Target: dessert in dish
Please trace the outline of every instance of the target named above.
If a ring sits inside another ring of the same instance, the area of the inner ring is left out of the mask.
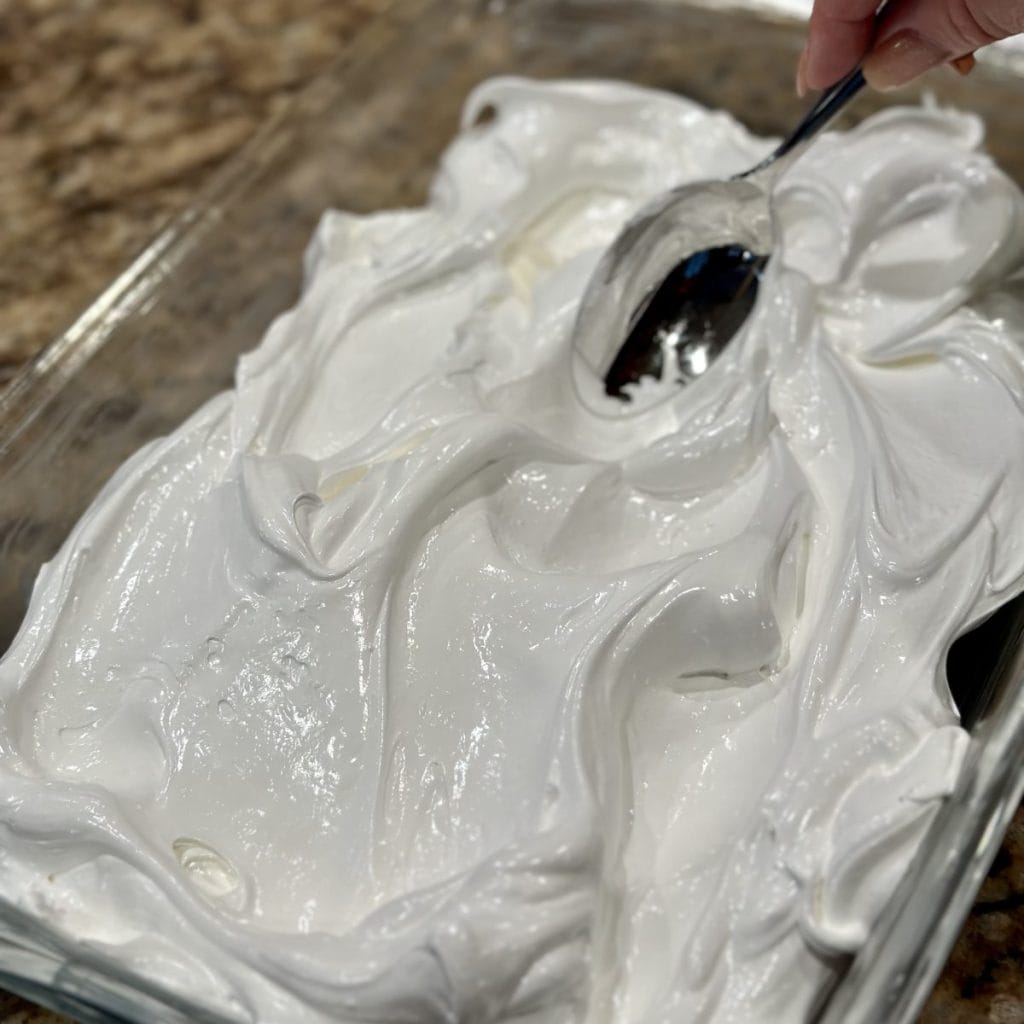
[[[238,368],[236,387],[124,464],[38,578],[26,622],[0,665],[0,895],[40,924],[73,938],[80,958],[112,958],[140,982],[188,995],[228,1019],[268,1021],[803,1022],[847,955],[858,948],[955,778],[967,742],[944,681],[944,657],[953,639],[1023,588],[1024,200],[982,151],[978,121],[956,113],[901,109],[820,141],[782,178],[773,197],[778,240],[749,323],[703,378],[638,411],[609,398],[606,416],[582,404],[572,385],[569,346],[576,305],[602,250],[643,202],[676,183],[742,171],[771,148],[728,117],[674,96],[612,82],[538,83],[501,78],[476,90],[425,208],[364,216],[327,212],[309,249],[303,296]]]

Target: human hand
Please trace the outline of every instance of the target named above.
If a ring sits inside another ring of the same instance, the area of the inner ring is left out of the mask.
[[[880,89],[893,89],[944,63],[951,63],[964,74],[973,67],[973,52],[980,47],[1024,31],[1024,0],[894,0],[887,8],[876,36],[875,18],[879,0],[814,0],[807,45],[801,57],[797,77],[798,92],[829,87],[863,61],[864,72],[869,84]]]

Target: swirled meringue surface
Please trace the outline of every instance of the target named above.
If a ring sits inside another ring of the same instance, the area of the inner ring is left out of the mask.
[[[237,1020],[380,1022],[798,1022],[866,933],[955,778],[967,743],[945,685],[944,656],[953,639],[1021,588],[1024,575],[1024,202],[981,149],[974,118],[925,110],[890,111],[849,134],[824,137],[779,183],[773,198],[778,241],[749,324],[705,377],[637,416],[595,416],[572,391],[569,346],[575,309],[595,262],[633,211],[668,186],[746,169],[769,148],[728,118],[676,97],[615,83],[537,83],[502,78],[475,91],[425,208],[367,216],[327,212],[309,249],[303,298],[239,364],[236,387],[131,459],[113,478],[37,581],[27,621],[0,666],[0,893],[38,923],[72,938],[79,959],[100,958]]]

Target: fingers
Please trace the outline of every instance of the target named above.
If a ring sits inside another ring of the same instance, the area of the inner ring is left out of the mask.
[[[933,67],[957,59],[997,40],[1014,34],[1024,28],[1024,2],[1020,0],[901,0],[886,17],[877,42],[864,61],[864,72],[870,84],[879,89],[889,89],[904,85]]]
[[[801,70],[798,74],[798,91],[826,88],[854,68],[868,50],[874,37],[876,0],[815,0],[810,22],[808,42],[801,60]]]
[[[955,61],[996,40],[1024,31],[1024,0],[894,0],[887,8],[876,36],[875,13],[878,0],[815,0],[806,47],[798,69],[798,92],[828,87],[863,61],[865,75],[875,88],[888,89],[903,85],[933,67]],[[969,70],[968,63],[956,65],[962,74]]]

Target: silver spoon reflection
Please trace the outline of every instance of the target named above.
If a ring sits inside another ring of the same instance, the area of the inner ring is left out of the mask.
[[[760,165],[730,180],[690,184],[660,196],[626,226],[600,262],[586,289],[574,327],[573,348],[574,375],[582,401],[594,394],[593,377],[603,382],[603,394],[631,402],[630,387],[645,377],[687,384],[704,374],[743,325],[755,303],[759,282],[772,248],[769,199],[776,180],[807,142],[865,87],[864,76],[858,69],[823,94],[793,133]]]

